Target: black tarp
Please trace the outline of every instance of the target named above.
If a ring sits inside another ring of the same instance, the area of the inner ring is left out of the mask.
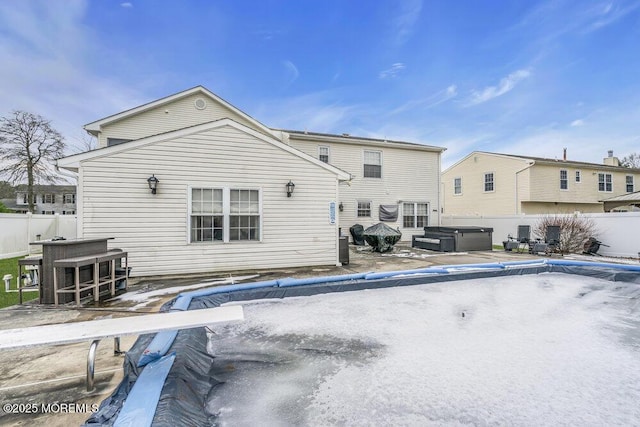
[[[364,234],[363,236],[364,231],[364,227],[360,224],[355,224],[349,228],[350,232],[352,236],[354,244],[359,246],[363,246],[365,245]]]
[[[364,237],[367,243],[372,246],[374,251],[383,253],[391,250],[395,244],[400,240],[402,233],[398,230],[396,230],[383,223],[379,223],[368,228],[364,232]]]

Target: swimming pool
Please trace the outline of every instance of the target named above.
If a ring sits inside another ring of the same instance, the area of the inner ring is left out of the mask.
[[[629,425],[640,422],[636,401],[640,400],[640,273],[633,267],[588,263],[541,262],[505,265],[451,266],[430,272],[404,272],[330,282],[319,280],[286,287],[242,285],[241,290],[213,293],[203,291],[193,294],[188,304],[189,310],[224,304],[243,304],[245,322],[179,332],[171,345],[176,360],[164,383],[153,420],[154,425],[398,425],[487,424],[548,425],[552,424]],[[144,368],[135,366],[153,337],[142,337],[127,356],[128,384]],[[100,414],[117,412],[127,394],[123,385],[89,422],[113,423],[117,416],[98,418]]]

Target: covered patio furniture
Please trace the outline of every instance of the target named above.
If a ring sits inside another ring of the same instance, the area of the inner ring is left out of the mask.
[[[545,239],[543,243],[539,240],[534,243],[529,252],[533,254],[539,253],[543,253],[548,254],[560,251],[560,237],[561,231],[560,226],[550,225],[546,227],[545,235]]]
[[[379,223],[368,228],[364,231],[364,238],[368,244],[373,247],[374,251],[383,253],[391,250],[395,244],[400,240],[402,233],[398,230],[396,230],[383,223]]]

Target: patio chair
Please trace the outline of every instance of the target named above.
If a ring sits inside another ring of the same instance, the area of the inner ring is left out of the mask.
[[[530,225],[518,225],[518,231],[517,240],[518,246],[517,251],[520,253],[524,252],[525,249],[529,250],[530,246]]]
[[[507,241],[503,241],[503,245],[506,251],[511,251],[515,250],[520,253],[529,248],[530,236],[530,225],[519,225],[518,228],[517,238],[515,238],[509,233]]]
[[[559,252],[560,242],[560,237],[561,231],[560,226],[554,226],[550,225],[546,227],[545,235],[545,239],[543,243],[539,238],[530,248],[529,252],[533,254],[544,252],[547,255],[554,252]]]

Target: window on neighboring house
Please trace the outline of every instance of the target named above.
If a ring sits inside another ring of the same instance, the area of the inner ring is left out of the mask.
[[[494,173],[485,173],[484,176],[484,191],[486,192],[490,192],[494,191]]]
[[[107,146],[110,146],[117,145],[131,141],[131,139],[113,138],[107,138]]]
[[[54,204],[55,202],[55,194],[43,194],[43,203],[46,204]]]
[[[598,190],[604,192],[612,192],[612,175],[608,173],[599,173],[598,176]]]
[[[419,228],[424,227],[428,225],[428,203],[409,202],[405,202],[403,205],[403,228]]]
[[[233,241],[238,240],[259,240],[260,224],[260,215],[259,190],[250,190],[230,189],[230,213],[229,218],[230,230],[229,239]]]
[[[63,195],[63,203],[66,204],[75,204],[76,200],[75,201],[76,195],[72,193],[68,193]]]
[[[358,201],[357,204],[357,217],[371,217],[371,202],[369,201]]]
[[[25,205],[28,204],[28,197],[27,193],[25,193],[21,195],[21,199],[22,203],[20,203]],[[37,204],[37,195],[35,194],[33,194],[33,204]]]
[[[634,192],[634,176],[630,175],[627,175],[626,178],[626,191],[627,193],[631,193]]]
[[[462,194],[462,179],[458,177],[459,178],[454,178],[454,194],[457,195]]]
[[[261,211],[259,190],[247,189],[207,188],[192,188],[191,193],[190,231],[191,235],[191,242],[227,241],[251,240],[255,241],[260,240],[260,233]]]
[[[327,146],[318,146],[318,156],[319,160],[325,163],[329,163],[329,147]]]
[[[577,170],[575,173],[575,181],[576,183],[580,183],[581,181],[581,171]]]
[[[56,213],[53,211],[48,211],[44,210],[40,212],[44,215],[53,215]]]
[[[565,190],[569,189],[568,188],[568,174],[567,170],[560,170],[560,189]]]
[[[382,158],[382,151],[370,151],[364,150],[364,178],[381,178]]]
[[[62,211],[62,214],[65,215],[75,215],[75,210],[70,210],[72,211]]]

